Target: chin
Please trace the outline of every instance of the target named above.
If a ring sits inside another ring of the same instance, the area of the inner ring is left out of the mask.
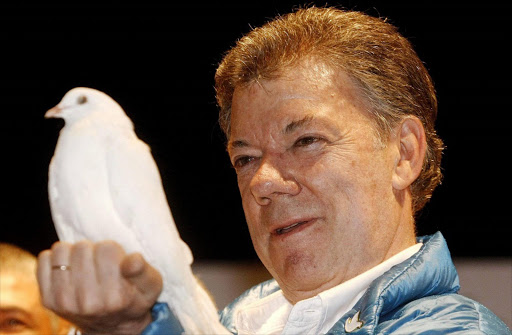
[[[318,282],[324,282],[326,275],[326,270],[322,262],[312,255],[297,252],[289,255],[284,259],[283,274],[283,278],[285,278],[287,282],[294,283],[298,286],[302,286],[308,290],[318,286]]]

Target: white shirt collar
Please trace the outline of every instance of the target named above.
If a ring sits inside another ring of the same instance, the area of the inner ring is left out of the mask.
[[[318,294],[323,299],[326,310],[326,319],[320,333],[327,333],[337,321],[353,307],[364,294],[372,282],[396,265],[401,263],[406,260],[419,251],[423,243],[417,243],[384,261],[376,266],[357,276],[341,284]]]
[[[394,266],[409,258],[421,248],[422,243],[418,243],[404,250],[365,272],[341,284],[323,292],[314,297],[300,301],[293,305],[285,298],[281,290],[238,309],[235,315],[235,324],[239,334],[316,334],[327,333],[337,321],[353,307],[362,296],[373,281]]]

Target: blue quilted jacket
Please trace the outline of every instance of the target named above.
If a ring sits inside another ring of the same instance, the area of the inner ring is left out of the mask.
[[[394,334],[412,335],[419,334],[465,334],[512,335],[512,333],[502,321],[484,306],[468,298],[457,294],[459,287],[459,280],[446,243],[440,232],[432,236],[420,237],[418,241],[424,243],[420,251],[402,263],[395,266],[374,281],[358,303],[334,325],[328,334],[347,334],[346,329],[351,330],[350,334],[377,334],[381,335]],[[273,279],[253,287],[244,293],[220,313],[220,321],[234,334],[238,333],[233,323],[234,315],[238,307],[264,297],[278,290],[278,285]],[[182,329],[169,311],[166,305],[157,304],[154,309],[154,321],[143,334],[146,335],[179,333]],[[352,321],[361,326],[360,328],[348,327]]]

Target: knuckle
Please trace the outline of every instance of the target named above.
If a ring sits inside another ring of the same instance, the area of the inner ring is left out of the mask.
[[[97,257],[101,257],[106,256],[116,258],[120,258],[123,254],[124,256],[124,249],[117,242],[110,240],[106,240],[104,241],[98,242],[95,246],[95,247],[94,251]]]
[[[48,250],[47,250],[40,252],[37,258],[36,273],[38,280],[43,280],[45,276],[43,275],[47,270],[50,264],[51,256],[51,252]]]
[[[118,251],[122,249],[120,245],[116,242],[112,240],[106,240],[97,244],[97,248],[101,250],[110,251]]]
[[[128,305],[128,301],[126,293],[118,292],[113,292],[108,295],[108,296],[106,300],[105,309],[110,313],[118,311],[123,309]]]
[[[54,242],[51,247],[51,248],[49,249],[54,250],[59,247],[59,245],[63,242],[58,241],[56,242]]]
[[[52,252],[61,252],[62,250],[66,250],[70,248],[71,246],[71,244],[67,242],[58,241],[54,243],[51,248]]]
[[[57,242],[52,245],[50,257],[53,264],[54,263],[66,262],[69,256],[71,248],[71,244],[70,243],[62,242]]]
[[[92,253],[93,247],[93,246],[92,242],[85,240],[77,242],[73,246],[71,252],[71,256],[74,261],[79,260],[84,261],[82,260],[87,259],[87,256]]]
[[[73,247],[74,249],[81,250],[86,250],[92,248],[93,244],[91,241],[87,240],[83,240],[76,242]]]
[[[102,301],[95,296],[87,295],[83,295],[85,296],[80,297],[79,305],[78,307],[80,314],[85,315],[94,315],[105,312],[104,311],[104,307]]]
[[[39,261],[43,260],[48,259],[50,258],[51,252],[50,250],[45,250],[41,251],[38,255],[38,259]]]

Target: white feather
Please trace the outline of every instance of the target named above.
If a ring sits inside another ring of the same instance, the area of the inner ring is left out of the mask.
[[[49,171],[49,196],[53,220],[60,240],[74,242],[85,239],[94,241],[114,240],[121,244],[127,252],[141,252],[147,261],[158,269],[164,278],[164,289],[158,300],[167,303],[181,323],[187,334],[220,334],[229,333],[220,323],[214,303],[193,275],[190,267],[193,257],[187,245],[181,240],[168,205],[157,166],[147,145],[136,136],[132,122],[117,103],[103,92],[88,88],[76,88],[69,91],[58,105],[46,113],[46,117],[59,117],[65,119],[65,125],[60,134]]]

